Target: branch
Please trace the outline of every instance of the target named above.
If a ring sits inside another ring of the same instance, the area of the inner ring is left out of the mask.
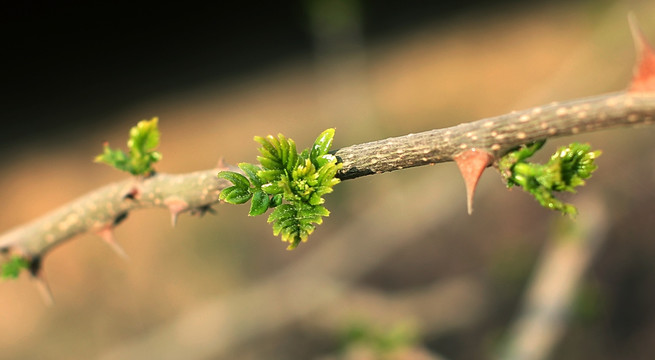
[[[132,210],[156,207],[166,207],[170,210],[173,226],[179,214],[186,211],[202,214],[210,210],[210,206],[218,201],[218,194],[228,183],[216,177],[217,172],[226,168],[208,170],[176,175],[164,174],[157,174],[145,179],[141,178],[134,178],[111,184],[91,192],[29,223],[13,229],[0,236],[0,251],[18,255],[28,260],[30,264],[29,269],[34,277],[39,278],[42,258],[51,249],[76,235],[90,231],[97,233],[120,254],[125,254],[114,241],[113,230]]]
[[[338,175],[342,180],[453,160],[463,153],[474,151],[491,154],[490,160],[497,159],[513,147],[540,139],[576,134],[622,126],[652,123],[655,116],[655,94],[622,92],[546,105],[450,127],[397,137],[341,148],[334,153],[344,165]],[[6,253],[17,254],[29,260],[32,274],[38,277],[43,256],[52,248],[79,234],[89,231],[96,232],[121,254],[114,240],[112,231],[132,210],[155,207],[166,207],[171,211],[173,224],[180,213],[187,211],[203,214],[218,202],[218,193],[230,183],[215,176],[223,167],[191,173],[175,175],[159,173],[145,179],[131,179],[105,186],[27,224],[18,227],[0,236],[0,249]],[[228,170],[239,171],[234,166]]]
[[[343,180],[364,176],[454,160],[458,155],[471,150],[485,151],[491,154],[493,159],[497,159],[511,149],[520,145],[538,140],[607,129],[620,126],[630,126],[640,124],[651,124],[655,118],[655,93],[620,92],[558,103],[558,102],[488,118],[447,128],[439,129],[350,146],[337,150],[335,154],[343,164],[343,168],[337,176]]]
[[[639,62],[628,91],[551,104],[480,120],[451,127],[345,147],[334,152],[343,167],[336,176],[343,180],[419,166],[449,161],[456,161],[465,179],[470,213],[474,190],[482,171],[514,147],[533,141],[618,127],[652,124],[655,114],[655,55],[637,27],[632,17],[630,22],[638,52]],[[88,194],[30,223],[16,228],[0,236],[0,252],[16,255],[28,261],[31,274],[39,280],[43,256],[51,249],[78,234],[89,231],[96,232],[120,254],[125,255],[114,241],[113,228],[125,218],[131,210],[153,207],[167,207],[171,212],[174,225],[179,213],[186,211],[201,213],[211,210],[211,206],[218,202],[218,193],[230,184],[215,175],[221,170],[239,170],[233,166],[177,175],[155,174],[145,179],[141,177],[112,184]],[[47,289],[42,280],[42,288]]]

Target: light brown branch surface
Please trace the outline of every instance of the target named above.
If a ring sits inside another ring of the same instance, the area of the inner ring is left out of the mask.
[[[343,169],[338,176],[342,179],[350,179],[372,174],[385,172],[448,161],[452,161],[455,156],[466,150],[474,149],[487,151],[497,158],[516,146],[542,139],[570,135],[622,126],[652,123],[655,116],[655,94],[620,92],[558,103],[553,103],[442,129],[438,129],[351,146],[337,150],[335,154],[343,164]]]

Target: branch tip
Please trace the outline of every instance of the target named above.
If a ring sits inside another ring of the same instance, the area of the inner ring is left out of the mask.
[[[477,184],[485,168],[491,164],[493,160],[493,156],[485,150],[471,149],[458,154],[454,158],[455,161],[464,179],[467,193],[467,208],[469,216],[473,211],[473,198]]]

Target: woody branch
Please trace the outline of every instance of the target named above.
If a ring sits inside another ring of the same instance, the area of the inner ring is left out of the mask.
[[[635,74],[627,91],[550,104],[455,126],[345,147],[333,152],[344,166],[337,176],[343,180],[419,166],[449,161],[457,162],[466,183],[470,211],[472,198],[476,183],[483,170],[516,146],[538,140],[595,131],[617,127],[651,124],[655,118],[655,55],[636,26],[636,22],[631,17],[631,27],[637,48],[639,59]],[[31,274],[40,280],[43,257],[53,248],[78,234],[91,231],[97,233],[120,254],[125,255],[114,241],[113,230],[132,210],[154,207],[166,207],[170,210],[174,224],[178,214],[186,211],[204,213],[217,203],[219,192],[230,184],[216,177],[219,170],[238,171],[237,167],[224,167],[179,175],[157,174],[145,179],[137,178],[111,184],[92,192],[37,219],[0,235],[0,252],[18,255],[29,261]]]
[[[627,126],[652,123],[655,118],[655,94],[622,92],[577,100],[550,104],[455,126],[345,147],[334,152],[344,166],[337,176],[343,180],[352,179],[367,175],[450,161],[469,151],[477,151],[490,154],[490,163],[515,146],[540,139],[595,131],[620,126]],[[32,258],[41,257],[52,248],[78,234],[90,231],[96,232],[109,242],[114,241],[110,231],[133,210],[154,207],[167,207],[175,220],[179,213],[187,211],[205,211],[218,202],[218,193],[230,183],[215,177],[221,169],[217,168],[192,173],[175,175],[159,173],[147,179],[131,179],[105,186],[27,224],[18,227],[0,236],[0,249]],[[233,166],[229,170],[238,171]]]

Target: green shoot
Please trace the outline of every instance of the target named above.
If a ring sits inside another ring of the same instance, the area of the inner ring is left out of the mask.
[[[13,255],[9,261],[1,265],[0,270],[0,279],[16,279],[22,269],[27,269],[29,266],[29,262],[23,258],[19,256]]]
[[[508,187],[519,186],[534,196],[541,205],[549,209],[559,211],[570,216],[576,216],[577,210],[573,205],[564,203],[555,197],[553,193],[565,191],[574,193],[576,187],[584,185],[585,181],[597,167],[593,161],[601,155],[601,151],[590,151],[590,146],[586,144],[573,143],[567,146],[559,148],[546,164],[536,164],[524,161],[542,147],[545,140],[521,146],[521,147],[506,154],[499,162],[498,168],[505,178]]]
[[[289,243],[288,249],[295,249],[300,242],[305,242],[318,224],[322,224],[322,218],[329,215],[329,211],[322,205],[324,201],[323,196],[333,191],[333,186],[341,181],[334,177],[343,164],[338,164],[335,156],[328,153],[334,136],[334,129],[327,129],[318,136],[311,149],[306,149],[297,154],[295,142],[283,135],[262,137],[257,136],[253,139],[260,144],[258,160],[261,166],[247,163],[237,164],[245,175],[228,171],[222,171],[217,176],[231,182],[233,186],[223,189],[219,195],[219,199],[232,204],[242,204],[251,200],[249,216],[263,215],[268,209],[274,209],[267,221],[273,224],[274,235]]]
[[[127,144],[128,150],[128,155],[119,149],[111,149],[107,143],[104,144],[104,152],[95,158],[95,162],[104,163],[109,165],[119,170],[128,172],[134,175],[142,175],[149,176],[154,172],[153,165],[162,158],[161,154],[154,150],[159,144],[160,137],[160,133],[158,129],[158,118],[155,117],[150,120],[142,120],[135,126],[131,128]]]

